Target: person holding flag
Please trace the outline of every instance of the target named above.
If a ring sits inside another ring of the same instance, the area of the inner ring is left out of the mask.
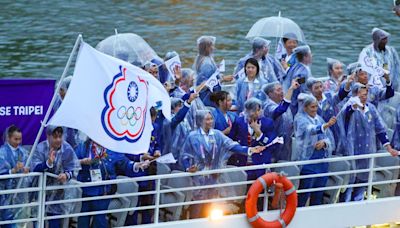
[[[350,76],[344,81],[342,83],[339,89],[339,97],[347,97],[346,102],[351,96],[350,92],[355,83],[360,83],[364,85],[369,87],[368,90],[368,102],[372,103],[377,107],[379,107],[379,102],[390,98],[394,96],[395,92],[393,88],[393,85],[388,74],[384,74],[384,78],[387,85],[383,88],[370,84],[367,71],[358,63],[354,63],[350,69]]]
[[[300,85],[297,81],[297,79],[294,79],[286,94],[284,95],[282,87],[280,83],[278,82],[269,83],[263,87],[263,91],[267,96],[266,100],[263,105],[264,116],[270,118],[274,121],[274,129],[279,136],[283,137],[285,143],[281,145],[278,145],[278,149],[273,154],[273,161],[277,161],[281,160],[290,161],[292,160],[292,145],[293,123],[293,116],[289,108],[293,91],[300,87]]]
[[[271,143],[277,136],[276,132],[274,129],[274,123],[272,119],[267,117],[264,117],[262,113],[262,105],[261,101],[255,98],[251,98],[244,103],[245,108],[242,115],[235,120],[232,129],[232,133],[233,140],[238,142],[242,146],[254,147],[255,146],[265,146]],[[277,146],[277,144],[266,147],[260,153],[251,155],[252,165],[268,164],[271,163],[272,155]],[[233,154],[230,158],[228,162],[229,165],[242,166],[247,166],[248,157],[244,154]],[[247,171],[249,180],[254,180],[266,173],[264,168],[263,169]]]
[[[186,172],[195,172],[205,170],[219,169],[223,167],[229,152],[242,153],[242,154],[251,155],[254,153],[259,153],[265,149],[265,146],[259,146],[253,147],[241,146],[225,135],[220,131],[213,128],[213,118],[211,112],[204,110],[199,110],[196,114],[196,124],[200,127],[189,134],[183,146],[181,155],[179,161]],[[193,200],[203,200],[218,197],[219,193],[217,189],[213,188],[211,189],[206,189],[193,191]],[[194,186],[201,186],[218,183],[219,179],[216,175],[207,175],[203,176],[193,176]],[[190,214],[191,218],[198,218],[203,217],[207,213],[206,206],[200,205],[194,205],[190,207]]]
[[[344,109],[338,117],[338,123],[340,130],[340,137],[338,151],[344,156],[351,156],[355,155],[376,153],[377,150],[376,145],[377,145],[376,141],[377,137],[387,151],[393,156],[397,156],[398,152],[392,148],[388,139],[384,123],[378,112],[376,107],[372,103],[368,102],[368,87],[360,83],[355,83],[352,88],[353,98],[342,108]],[[340,202],[359,201],[363,200],[366,187],[361,187],[347,188],[345,192],[340,195]],[[364,172],[362,173],[358,173],[351,176],[349,184],[367,183],[369,173]],[[351,168],[356,170],[369,168],[369,159],[358,159],[351,162]]]
[[[197,39],[198,55],[196,56],[193,68],[197,75],[196,82],[196,86],[200,85],[205,81],[206,81],[217,72],[218,68],[213,57],[213,53],[215,49],[215,44],[216,38],[212,36],[202,36]],[[210,95],[212,91],[217,91],[221,90],[221,86],[217,82],[212,90],[205,90],[201,91],[199,95],[205,106],[211,106],[215,105],[210,101]],[[229,82],[233,80],[233,76],[232,75],[220,77],[218,72],[216,78],[221,82]]]
[[[373,43],[365,47],[361,52],[359,56],[359,62],[364,66],[366,66],[364,70],[367,70],[371,75],[370,80],[376,80],[371,83],[373,84],[378,83],[385,74],[390,75],[390,80],[393,85],[393,89],[396,91],[400,91],[400,60],[397,52],[394,47],[388,45],[390,34],[383,30],[375,27],[372,31],[372,37]]]
[[[122,175],[131,177],[140,176],[140,173],[149,166],[149,161],[137,162],[133,162],[128,159],[122,154],[117,153],[110,151],[88,138],[85,142],[79,144],[75,152],[79,160],[82,167],[77,177],[77,180],[83,182],[100,182],[104,180],[108,180],[115,179],[117,175]],[[97,227],[107,227],[108,223],[106,218],[106,214],[99,214],[92,216],[82,216],[78,218],[78,227],[82,228]],[[90,197],[115,194],[116,190],[116,185],[97,185],[99,186],[87,187],[82,187],[82,197]],[[111,199],[104,199],[100,200],[83,201],[82,204],[81,212],[85,212],[107,210]],[[92,227],[90,221],[92,217]]]

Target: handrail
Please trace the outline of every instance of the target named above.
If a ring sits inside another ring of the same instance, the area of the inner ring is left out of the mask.
[[[331,162],[344,161],[365,159],[392,156],[388,153],[375,153],[373,154],[368,154],[348,156],[344,156],[327,158],[310,160],[302,161],[291,161],[279,163],[264,164],[247,166],[243,167],[232,167],[220,169],[201,171],[195,173],[191,173],[185,172],[179,173],[163,174],[155,176],[151,176],[135,177],[120,179],[109,180],[105,180],[100,182],[83,182],[79,183],[79,187],[88,187],[121,183],[128,183],[132,181],[133,178],[136,182],[143,181],[147,181],[161,179],[169,179],[183,177],[187,177],[207,175],[221,173],[225,173],[239,171],[248,171],[260,169],[264,169],[279,168],[281,167],[306,165]],[[77,185],[67,185],[63,186],[50,186],[46,187],[46,190],[55,190],[71,188],[75,188]]]
[[[55,219],[102,214],[116,213],[129,211],[154,209],[155,212],[154,223],[159,223],[159,210],[163,208],[186,206],[197,204],[222,202],[240,200],[246,199],[246,195],[225,196],[220,198],[188,201],[175,203],[162,203],[161,199],[164,194],[215,188],[233,188],[239,186],[246,186],[254,182],[250,180],[233,182],[216,183],[207,185],[172,188],[161,188],[161,181],[175,178],[199,176],[203,175],[222,174],[231,172],[246,171],[261,169],[267,170],[284,167],[297,166],[322,163],[329,163],[341,161],[349,161],[363,159],[370,159],[368,168],[355,170],[339,171],[305,175],[289,176],[289,180],[299,180],[307,178],[311,178],[331,176],[354,175],[358,173],[368,173],[369,179],[364,183],[348,184],[296,190],[299,193],[334,190],[352,187],[368,187],[367,193],[369,197],[372,193],[373,186],[400,183],[400,179],[380,180],[374,180],[374,176],[375,172],[400,169],[400,165],[395,165],[380,167],[376,165],[376,158],[392,156],[388,153],[375,153],[369,154],[328,158],[304,161],[295,161],[269,164],[239,167],[231,167],[222,169],[202,171],[194,173],[185,172],[150,176],[108,180],[100,182],[80,182],[75,180],[69,185],[60,185],[48,186],[46,182],[47,178],[53,178],[58,176],[50,173],[36,173],[1,175],[0,179],[6,179],[36,176],[39,177],[38,187],[29,187],[20,189],[6,190],[1,191],[0,195],[34,192],[39,192],[39,197],[37,202],[31,202],[23,204],[5,205],[1,205],[0,209],[9,209],[25,207],[39,207],[37,218],[31,218],[6,221],[1,221],[0,224],[22,223],[32,221],[39,221],[39,228],[44,226],[44,221]],[[80,213],[73,213],[49,216],[45,212],[48,205],[74,203],[105,199],[113,199],[142,196],[143,195],[154,195],[155,203],[147,206],[121,208]],[[50,201],[46,199],[46,191],[99,186],[152,180],[156,181],[155,190],[141,192],[119,193],[112,195],[98,196],[69,199],[61,199]],[[258,197],[265,197],[263,193]]]

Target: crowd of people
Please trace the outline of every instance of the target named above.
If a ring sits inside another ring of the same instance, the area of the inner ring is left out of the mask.
[[[164,64],[152,60],[140,66],[163,83],[171,98],[172,119],[167,120],[157,106],[150,109],[153,127],[149,152],[139,155],[130,155],[108,150],[106,145],[100,145],[90,139],[82,140],[78,130],[57,126],[48,126],[46,130],[47,139],[37,146],[30,164],[25,164],[29,153],[21,147],[22,135],[18,127],[10,125],[5,134],[5,143],[0,149],[0,175],[33,172],[49,172],[59,176],[47,181],[57,183],[65,183],[73,179],[83,182],[92,182],[115,179],[117,175],[132,177],[155,175],[157,167],[151,161],[165,154],[172,153],[178,163],[170,165],[171,170],[190,172],[219,169],[228,165],[237,166],[257,165],[285,161],[298,161],[328,158],[332,156],[346,156],[375,153],[379,150],[384,150],[396,157],[400,148],[400,105],[398,105],[394,134],[390,142],[385,123],[382,119],[381,109],[400,87],[400,62],[396,50],[387,44],[391,35],[380,29],[372,29],[372,43],[365,47],[366,54],[385,70],[384,76],[377,79],[357,62],[345,65],[339,60],[327,57],[327,80],[323,81],[311,73],[312,53],[309,45],[300,45],[294,33],[285,34],[281,41],[285,48],[285,53],[280,56],[270,54],[270,41],[260,37],[251,40],[251,52],[239,60],[232,75],[218,75],[219,82],[212,90],[204,85],[219,68],[213,57],[216,41],[213,36],[201,36],[197,41],[198,52],[192,68],[175,68],[174,75],[170,75]],[[82,188],[82,197],[89,197],[115,194],[116,188],[113,184]],[[93,216],[83,216],[78,219],[78,227],[107,227],[106,214],[100,214]],[[363,200],[366,187],[346,188],[340,196],[340,202]],[[299,194],[298,206],[322,204],[323,191]],[[125,225],[139,224],[137,215],[141,213],[141,224],[152,223],[153,210],[142,210],[128,215]],[[300,179],[299,190],[326,186],[328,176]],[[108,208],[110,199],[83,201],[81,212],[104,210]],[[301,175],[328,173],[329,162],[301,166]],[[193,200],[202,200],[216,198],[222,193],[213,188],[193,191]],[[193,176],[195,187],[221,182],[218,175]],[[47,205],[47,215],[68,214],[68,205]],[[189,208],[191,218],[201,218],[206,214],[205,205],[194,205]],[[54,107],[58,108],[67,92],[72,76],[61,82],[60,95]],[[351,176],[349,184],[366,183],[369,173],[358,173]],[[15,209],[1,209],[1,220],[12,220],[17,213]],[[368,169],[368,159],[359,159],[351,163],[351,169]],[[139,191],[148,191],[156,189],[154,181],[141,181],[139,185]],[[153,205],[154,196],[145,195],[139,197],[138,206]],[[64,199],[68,192],[53,191],[45,196],[50,200]],[[0,189],[13,189],[18,185],[14,179],[0,181]],[[266,173],[265,169],[247,171],[248,180],[254,180]],[[9,205],[12,199],[10,195],[0,195],[0,206]],[[49,220],[49,227],[61,227],[60,219]],[[164,62],[179,54],[173,50],[165,55]],[[233,91],[222,90],[226,84],[235,86]]]

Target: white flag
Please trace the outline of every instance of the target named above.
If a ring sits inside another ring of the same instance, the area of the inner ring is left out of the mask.
[[[284,141],[283,137],[276,137],[273,141],[266,145],[266,147],[269,147],[275,144],[283,144],[284,142]]]
[[[245,77],[246,77],[246,75],[243,67],[241,70],[236,73],[235,78],[238,79]]]
[[[219,81],[217,77],[219,74],[220,73],[219,70],[216,70],[214,74],[210,76],[211,77],[207,80],[205,85],[209,88],[211,92],[213,92],[213,88],[220,83],[219,82]]]
[[[167,164],[171,164],[176,163],[176,161],[172,153],[167,153],[169,154],[166,154],[156,159],[156,162],[161,163]]]
[[[165,60],[165,64],[167,68],[170,75],[172,76],[173,80],[175,80],[175,67],[178,66],[179,66],[180,69],[181,67],[181,62],[179,56],[179,55],[176,56],[166,61]]]
[[[286,49],[284,47],[282,39],[279,39],[275,53],[275,57],[279,60],[281,60],[283,55],[287,54]]]
[[[218,68],[219,72],[225,72],[226,68],[225,70],[225,60],[223,59],[219,65]]]
[[[73,78],[67,93],[60,107],[48,124],[73,128],[80,130],[93,140],[106,148],[118,152],[136,154],[147,152],[150,145],[151,133],[153,129],[149,110],[152,106],[161,105],[164,116],[169,119],[171,113],[169,95],[160,82],[147,72],[126,62],[99,52],[82,41],[76,63]]]
[[[360,53],[358,61],[361,65],[362,70],[365,71],[371,75],[369,79],[369,84],[372,85],[377,86],[380,88],[384,88],[384,86],[381,80],[381,78],[385,73],[389,74],[389,73],[377,64],[376,59],[372,58],[369,57],[366,52],[366,48],[364,48]]]

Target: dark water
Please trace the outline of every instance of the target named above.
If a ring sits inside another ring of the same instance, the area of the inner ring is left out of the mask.
[[[325,57],[338,58],[347,64],[356,61],[359,53],[364,46],[371,42],[370,32],[373,27],[381,27],[392,34],[391,45],[400,48],[400,36],[398,32],[400,21],[391,11],[392,1],[372,0],[367,1],[357,0],[346,1],[320,0],[296,1],[267,0],[249,1],[140,1],[107,0],[97,1],[92,0],[82,1],[73,0],[67,1],[58,0],[42,1],[0,0],[0,77],[9,77],[56,78],[60,76],[78,34],[82,33],[85,41],[94,46],[103,39],[113,34],[116,27],[120,33],[131,32],[136,33],[143,37],[161,57],[169,50],[177,50],[184,62],[184,66],[190,67],[196,53],[196,39],[201,35],[215,35],[217,39],[215,58],[219,60],[225,58],[229,72],[233,71],[235,62],[250,50],[250,45],[244,37],[253,24],[262,17],[275,16],[282,10],[282,16],[292,18],[303,30],[307,41],[312,47],[314,58],[312,69],[315,76],[324,76],[326,72]]]

